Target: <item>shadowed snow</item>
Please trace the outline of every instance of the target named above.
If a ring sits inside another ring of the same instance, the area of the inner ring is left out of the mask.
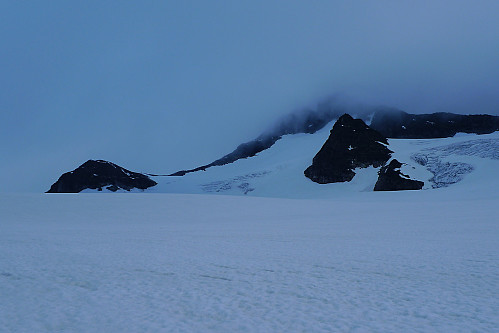
[[[494,331],[499,327],[499,296],[498,199],[497,192],[475,194],[450,187],[433,191],[387,193],[367,192],[346,194],[334,200],[297,200],[222,196],[161,194],[0,195],[0,295],[0,321],[5,331],[201,331],[205,332],[264,331],[445,331],[449,332]]]

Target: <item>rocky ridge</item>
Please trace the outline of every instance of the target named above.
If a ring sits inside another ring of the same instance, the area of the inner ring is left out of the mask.
[[[412,190],[420,190],[424,187],[424,182],[416,180],[411,179],[408,175],[403,174],[401,171],[402,163],[395,159],[392,159],[389,164],[382,167],[378,173],[379,176],[374,188],[374,191],[389,191]]]
[[[464,115],[448,113],[418,114],[411,114],[398,110],[378,110],[374,115],[370,124],[371,128],[375,129],[383,135],[389,138],[414,139],[423,139],[451,137],[458,133],[488,134],[499,130],[499,117],[490,115]]]

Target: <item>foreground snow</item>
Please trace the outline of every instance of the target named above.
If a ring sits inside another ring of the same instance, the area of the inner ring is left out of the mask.
[[[245,331],[384,331],[393,332],[416,331],[465,332],[499,330],[499,192],[455,190],[461,187],[451,187],[432,190],[398,193],[348,192],[331,200],[299,200],[228,196],[164,194],[0,195],[0,326],[3,331],[29,332],[62,331],[114,332],[167,331],[222,332]]]

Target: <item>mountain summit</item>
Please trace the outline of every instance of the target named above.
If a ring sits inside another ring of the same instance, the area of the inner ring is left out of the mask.
[[[372,129],[368,126],[360,119],[355,119],[347,114],[343,114],[334,125],[327,140],[320,150],[313,159],[313,163],[305,170],[304,174],[314,182],[322,184],[340,182],[346,182],[352,180],[355,175],[354,168],[365,168],[370,166],[379,167],[383,165],[390,159],[392,151],[387,148],[388,143],[387,139],[378,132]]]

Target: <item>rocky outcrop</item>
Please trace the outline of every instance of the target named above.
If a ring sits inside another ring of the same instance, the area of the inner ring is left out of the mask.
[[[451,137],[460,132],[464,133],[487,134],[499,130],[499,116],[485,115],[463,115],[448,113],[418,114],[411,114],[398,110],[379,110],[375,112],[370,126],[388,138],[399,138],[414,139]]]
[[[127,170],[113,163],[101,160],[89,160],[74,170],[63,174],[50,188],[46,193],[78,193],[86,189],[95,189],[100,191],[104,188],[114,192],[120,189],[128,191],[135,189],[139,189],[143,190],[158,184],[145,175]]]
[[[383,166],[380,170],[378,174],[378,179],[374,187],[374,191],[389,191],[412,190],[420,190],[424,187],[424,182],[416,180],[411,179],[408,175],[403,174],[400,169],[402,167],[402,163],[395,159],[394,159],[387,165]]]
[[[220,166],[232,163],[240,159],[254,156],[258,153],[271,147],[275,142],[281,138],[280,136],[272,136],[268,137],[259,137],[258,139],[244,143],[240,145],[232,152],[213,162],[209,164],[205,165],[192,169],[178,171],[168,176],[184,176],[185,174],[199,171],[203,171],[211,167],[216,166]]]
[[[379,133],[368,126],[360,119],[353,119],[349,114],[343,114],[334,125],[331,131],[328,139],[320,150],[313,159],[312,165],[307,168],[304,173],[306,177],[317,183],[323,184],[330,183],[351,181],[355,174],[354,168],[365,168],[371,166],[378,167],[382,166],[390,159],[392,151],[387,148],[388,143],[386,138]]]

